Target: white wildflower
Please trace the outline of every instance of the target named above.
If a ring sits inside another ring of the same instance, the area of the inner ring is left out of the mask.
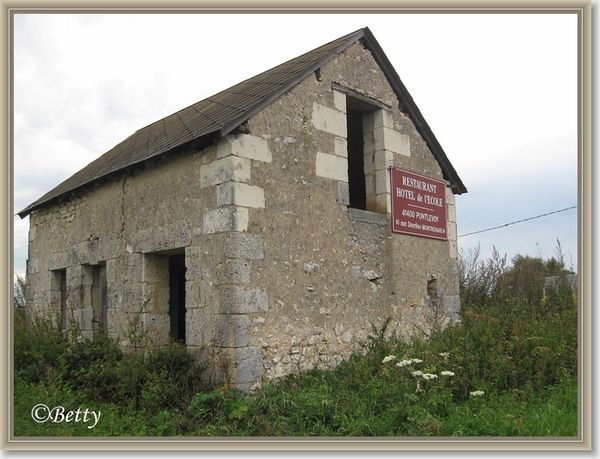
[[[443,376],[455,376],[455,373],[451,371],[442,371],[441,374]]]
[[[476,397],[481,396],[482,396],[486,393],[484,391],[478,390],[476,391],[474,391],[470,392],[470,396]]]
[[[419,382],[418,380],[416,389],[415,392],[417,393],[425,391],[422,389],[420,381]]]
[[[425,380],[436,379],[439,377],[435,374],[432,374],[424,373],[422,376]]]
[[[382,363],[383,364],[387,363],[395,359],[395,356],[391,355],[389,355],[383,358]]]
[[[423,375],[423,372],[421,371],[414,371],[410,374],[414,377],[418,377]]]
[[[422,360],[420,359],[406,359],[408,360],[403,360],[397,363],[396,366],[398,367],[402,367],[406,366],[411,365],[414,363],[422,363]]]
[[[450,354],[451,353],[445,352],[441,352],[443,353],[438,354],[442,357],[446,359],[449,358]]]

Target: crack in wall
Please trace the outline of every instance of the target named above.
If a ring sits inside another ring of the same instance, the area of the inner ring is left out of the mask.
[[[121,219],[121,223],[119,233],[119,238],[125,242],[125,249],[129,254],[133,253],[133,249],[124,235],[125,229],[125,212],[126,190],[126,184],[128,179],[132,178],[132,175],[128,175],[123,178],[122,184],[121,197],[120,213]]]

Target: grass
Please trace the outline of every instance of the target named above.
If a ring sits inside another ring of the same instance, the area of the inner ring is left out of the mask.
[[[470,286],[464,285],[462,324],[438,331],[428,338],[406,342],[388,334],[386,328],[374,330],[362,353],[354,354],[330,372],[316,369],[265,384],[260,391],[244,396],[222,384],[208,385],[201,383],[202,362],[195,362],[181,346],[174,345],[143,355],[123,352],[108,337],[90,341],[81,340],[71,346],[61,334],[42,322],[27,323],[21,310],[17,311],[15,325],[14,435],[19,436],[163,436],[410,437],[572,437],[578,434],[577,333],[577,302],[572,292],[560,290],[531,302],[536,285],[527,285],[527,300],[516,288],[506,289],[503,281],[514,277],[509,268],[472,263],[477,269],[494,270],[496,281],[482,290],[471,277]],[[85,409],[102,412],[99,421],[92,429],[89,422],[34,422],[31,408],[40,403],[73,411]],[[494,290],[501,287],[506,295]]]

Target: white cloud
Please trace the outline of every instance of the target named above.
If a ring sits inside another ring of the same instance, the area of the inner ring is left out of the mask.
[[[448,14],[426,15],[361,14],[343,15],[53,15],[24,14],[15,17],[15,212],[23,208],[73,173],[139,129],[197,101],[318,46],[364,26],[370,27],[470,192],[458,197],[459,231],[480,229],[563,206],[575,197],[576,129],[576,19],[562,15],[466,15]],[[529,250],[535,246],[536,234],[546,233],[541,219],[539,227],[523,226],[460,241],[463,245],[472,241],[496,241],[499,248]],[[27,220],[15,224],[15,269],[25,269]],[[573,214],[548,226],[561,227],[561,242],[572,251],[577,250]],[[551,240],[558,231],[550,231],[547,240]]]

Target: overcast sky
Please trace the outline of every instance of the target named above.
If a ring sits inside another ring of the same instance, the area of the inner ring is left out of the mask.
[[[554,257],[559,240],[568,265],[577,268],[577,209],[572,209],[540,218],[531,218],[577,205],[577,16],[564,14],[339,14],[335,15],[185,14],[105,14],[16,14],[14,26],[14,213],[19,211],[140,128],[226,88],[359,28],[369,27],[399,75],[469,191],[457,197],[458,236],[526,219],[532,220],[459,238],[459,249],[464,252],[480,245],[483,257],[489,257],[493,247],[510,259],[517,254]],[[29,219],[14,218],[14,273],[25,273]]]

